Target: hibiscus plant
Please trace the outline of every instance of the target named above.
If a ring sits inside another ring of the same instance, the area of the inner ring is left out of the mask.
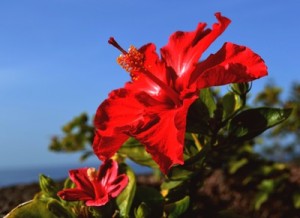
[[[226,42],[220,50],[204,59],[202,55],[216,38],[221,35],[230,23],[228,18],[216,13],[217,22],[211,28],[207,28],[205,23],[199,23],[195,30],[189,32],[177,31],[171,35],[167,44],[160,49],[160,55],[156,53],[156,46],[152,42],[139,48],[132,46],[127,51],[120,46],[113,37],[108,41],[122,53],[117,59],[118,64],[128,72],[131,78],[123,87],[110,92],[107,99],[102,102],[96,111],[93,126],[89,126],[85,115],[80,116],[75,123],[65,126],[65,132],[74,137],[66,138],[66,150],[78,150],[85,149],[85,144],[92,144],[92,150],[85,153],[84,158],[90,155],[96,155],[101,162],[99,169],[91,168],[74,169],[69,171],[70,178],[65,181],[63,188],[44,175],[40,176],[41,191],[32,200],[14,209],[7,217],[38,217],[40,213],[45,217],[196,217],[201,209],[197,193],[205,181],[206,177],[216,165],[226,167],[230,173],[235,173],[252,160],[245,152],[254,138],[270,128],[286,120],[291,112],[290,109],[263,107],[252,108],[247,105],[247,95],[251,88],[251,82],[268,74],[267,67],[262,58],[248,47]],[[147,186],[138,181],[137,176],[128,164],[128,159],[138,164],[151,168],[154,175],[155,182]],[[222,95],[210,87],[230,84],[229,92]],[[52,149],[59,149],[59,138],[54,138],[52,145]],[[80,133],[72,134],[73,126],[79,126]],[[236,157],[241,154],[239,161],[232,162],[232,157]],[[254,205],[259,208],[263,201],[261,200]]]

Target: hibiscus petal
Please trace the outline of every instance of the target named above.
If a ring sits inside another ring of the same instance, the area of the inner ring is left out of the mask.
[[[171,75],[167,74],[166,73],[166,69],[164,63],[160,60],[158,55],[156,52],[156,47],[152,42],[141,47],[139,50],[144,56],[144,67],[150,72],[163,82],[168,83],[170,80]],[[153,86],[153,83],[149,85]]]
[[[139,52],[143,54],[144,58],[143,63],[143,67],[141,68],[141,72],[134,72],[135,78],[132,82],[126,83],[125,87],[126,89],[136,93],[139,92],[145,92],[149,95],[159,100],[164,99],[169,99],[170,97],[164,89],[166,87],[173,87],[174,79],[176,78],[176,74],[172,71],[168,72],[165,66],[165,63],[160,60],[156,52],[156,48],[154,44],[150,43],[140,47]],[[160,87],[163,83],[165,87]]]
[[[219,13],[215,14],[219,22],[214,24],[212,29],[205,29],[206,25],[205,23],[199,23],[195,31],[187,32],[178,31],[172,34],[167,45],[161,49],[161,53],[163,58],[168,66],[172,67],[175,71],[178,77],[182,79],[176,82],[184,83],[179,85],[186,88],[186,81],[190,80],[188,79],[196,64],[200,58],[202,54],[219,35],[226,29],[230,22],[228,18],[224,17]]]
[[[115,161],[111,159],[108,159],[101,165],[98,174],[98,178],[100,182],[101,180],[101,184],[105,187],[107,186],[116,179],[118,172],[118,163]]]
[[[90,200],[94,198],[94,196],[81,189],[75,188],[71,188],[73,189],[65,189],[61,191],[60,191],[56,194],[61,198],[67,201],[77,201],[81,200],[83,201]]]
[[[129,129],[136,125],[136,123],[142,122],[144,109],[142,105],[132,96],[130,90],[122,88],[111,92],[108,99],[103,102],[98,108],[96,114],[94,122],[94,126],[96,127],[94,140],[93,143],[93,148],[96,155],[102,160],[110,158],[120,147],[129,137],[129,136],[124,133]]]
[[[129,136],[121,132],[117,132],[111,136],[104,136],[105,132],[96,130],[95,133],[93,144],[93,148],[94,152],[97,156],[99,159],[104,161],[108,159],[114,155],[121,146],[129,137]]]
[[[142,117],[143,111],[143,106],[134,98],[134,94],[129,89],[121,88],[120,89],[114,90],[109,94],[109,98],[102,102],[98,108],[94,120],[94,124],[97,129],[105,131],[107,136],[108,134],[113,132],[116,126],[127,126],[136,120]]]
[[[109,184],[107,191],[112,198],[113,196],[113,198],[119,195],[127,185],[129,181],[128,178],[128,176],[124,174],[122,174],[118,176],[113,182]]]
[[[88,168],[79,168],[81,169],[70,170],[69,172],[69,176],[71,180],[75,183],[77,189],[81,189],[86,191],[88,193],[93,193],[93,188],[91,183],[87,175],[87,172]]]
[[[197,68],[191,78],[190,83],[191,84],[195,83],[199,89],[207,87],[227,84],[232,83],[244,82],[248,82],[261,77],[267,75],[267,67],[261,57],[255,53],[245,46],[241,46],[230,43],[225,43],[221,49],[215,54],[210,56],[204,61],[198,64]]]
[[[157,115],[158,120],[147,127],[137,129],[136,132],[132,132],[132,136],[139,140],[144,145],[147,152],[151,154],[153,159],[157,162],[160,168],[163,173],[167,173],[168,169],[172,166],[176,164],[183,164],[183,149],[184,137],[186,125],[186,117],[188,108],[195,99],[193,96],[192,98],[184,100],[183,105],[179,108],[171,110],[160,111]]]
[[[86,204],[88,206],[102,206],[106,204],[109,200],[109,197],[107,193],[105,195],[101,196],[101,198],[94,199],[86,201],[85,205]]]
[[[92,181],[94,188],[94,200],[90,201],[91,205],[92,203],[92,201],[100,201],[97,203],[102,202],[106,202],[104,203],[108,202],[104,200],[109,198],[107,190],[108,186],[108,184],[103,184],[102,178],[97,178]],[[106,176],[104,175],[101,175],[98,177],[102,176]],[[107,162],[106,160],[105,162]]]

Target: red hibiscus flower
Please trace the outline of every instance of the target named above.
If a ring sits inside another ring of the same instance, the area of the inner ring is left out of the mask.
[[[132,81],[126,83],[124,87],[111,92],[106,100],[101,104],[97,110],[94,123],[96,129],[93,145],[94,152],[100,159],[104,160],[111,157],[129,137],[133,137],[140,141],[158,164],[162,172],[166,173],[170,167],[176,164],[183,164],[183,154],[184,138],[186,127],[186,115],[191,104],[198,98],[199,92],[202,88],[232,83],[247,82],[267,75],[267,68],[261,57],[246,47],[227,42],[217,53],[211,55],[205,60],[198,62],[204,52],[209,46],[226,28],[231,21],[219,13],[215,13],[218,22],[213,25],[212,29],[206,28],[206,23],[199,23],[195,31],[187,32],[178,31],[172,34],[167,45],[160,49],[161,59],[156,52],[155,44],[149,43],[138,49],[131,46],[128,52],[121,48],[113,38],[108,41],[123,53],[118,59],[119,64],[130,73]]]
[[[76,187],[75,188],[65,189],[58,192],[58,196],[65,200],[70,201],[76,201],[80,200],[85,201],[86,206],[100,206],[104,205],[112,198],[118,196],[128,183],[128,177],[124,174],[118,175],[118,165],[116,161],[110,159],[105,161],[103,165],[101,165],[98,172],[95,168],[83,168],[69,171],[69,175],[71,180],[75,183]]]

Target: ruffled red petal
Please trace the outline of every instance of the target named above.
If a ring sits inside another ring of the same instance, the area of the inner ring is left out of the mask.
[[[102,182],[100,183],[104,186],[107,186],[117,178],[118,170],[118,166],[117,162],[112,160],[113,159],[108,159],[110,160],[106,160],[100,167],[98,174],[98,180]]]
[[[65,189],[61,191],[60,191],[56,194],[61,198],[67,201],[76,201],[80,200],[84,201],[93,199],[94,197],[95,196],[91,195],[84,190],[76,188],[71,188],[73,189]]]
[[[161,53],[163,58],[167,65],[171,67],[176,73],[179,78],[176,82],[178,87],[178,89],[187,88],[187,86],[190,75],[194,69],[196,64],[200,58],[203,53],[218,36],[226,29],[230,22],[228,18],[222,16],[220,12],[215,14],[219,22],[214,24],[212,29],[205,29],[206,25],[205,23],[199,23],[195,31],[187,32],[178,31],[171,35],[168,44],[161,49]]]
[[[118,150],[121,146],[129,137],[128,135],[121,132],[116,132],[116,133],[109,136],[105,136],[105,132],[96,130],[93,142],[93,150],[99,159],[104,161],[108,159],[114,155]]]
[[[126,133],[134,126],[139,122],[142,122],[144,109],[142,105],[132,96],[130,91],[126,89],[119,89],[111,92],[108,99],[103,102],[99,107],[96,113],[94,122],[94,126],[96,127],[94,140],[93,143],[93,148],[96,155],[102,160],[110,158],[120,147],[129,137]]]
[[[109,197],[107,193],[105,194],[99,198],[86,201],[85,204],[88,206],[102,206],[106,204],[109,200]]]
[[[160,168],[163,173],[167,173],[170,167],[177,164],[183,164],[183,153],[184,137],[186,125],[186,119],[187,111],[190,105],[195,99],[195,97],[185,100],[183,104],[180,108],[169,110],[159,111],[156,118],[158,119],[156,123],[154,123],[148,128],[139,128],[131,135],[145,145],[146,151],[150,153],[152,157],[160,167]]]
[[[129,89],[122,88],[120,89],[114,90],[109,94],[109,98],[104,101],[97,109],[94,121],[94,126],[100,131],[105,132],[105,135],[111,135],[114,131],[115,127],[129,126],[137,120],[142,119],[144,109],[142,105],[134,98],[135,92],[130,91]]]
[[[261,57],[255,53],[245,46],[241,46],[230,43],[225,43],[221,49],[215,54],[210,56],[204,61],[198,64],[193,76],[191,78],[190,84],[196,83],[198,89],[214,86],[227,84],[231,83],[248,82],[254,80],[263,76],[267,75],[267,67]]]
[[[128,176],[124,174],[120,175],[113,181],[109,185],[107,189],[107,191],[112,198],[113,196],[113,198],[119,195],[127,185],[129,181]]]
[[[79,168],[81,169],[77,169],[71,170],[69,172],[69,176],[71,180],[75,183],[77,189],[81,189],[90,194],[91,196],[93,192],[93,187],[89,179],[88,180],[87,171],[88,168]]]

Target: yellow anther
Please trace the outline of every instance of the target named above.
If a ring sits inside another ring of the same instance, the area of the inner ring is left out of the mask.
[[[137,50],[134,46],[130,46],[128,53],[124,54],[124,53],[120,55],[117,59],[118,64],[124,69],[128,72],[129,72],[132,78],[132,79],[136,79],[137,75],[136,76],[136,72],[141,71],[144,69],[144,55]]]
[[[97,176],[97,170],[95,168],[91,167],[92,168],[88,168],[87,171],[87,175],[90,181],[92,181],[96,180]]]
[[[129,72],[131,77],[133,81],[139,79],[139,76],[142,74],[146,77],[151,80],[162,88],[169,96],[176,106],[182,105],[181,104],[181,102],[179,94],[171,87],[163,81],[156,77],[156,75],[152,72],[153,70],[151,65],[147,64],[147,66],[145,66],[145,58],[144,54],[138,51],[134,46],[130,46],[130,47],[127,53],[116,41],[112,36],[108,41],[108,43],[112,45],[122,52],[122,53],[117,59],[118,64],[128,72]]]

